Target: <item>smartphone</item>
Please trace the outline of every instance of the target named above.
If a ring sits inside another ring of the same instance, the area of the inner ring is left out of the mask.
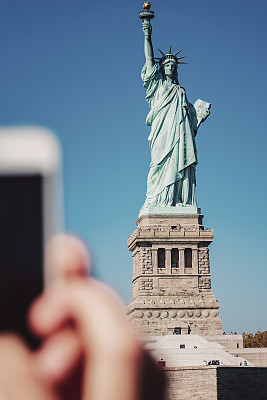
[[[36,348],[39,343],[28,328],[27,319],[27,312],[30,304],[41,292],[50,279],[45,252],[46,245],[52,236],[63,229],[62,187],[61,170],[61,152],[58,140],[51,132],[43,128],[35,127],[9,127],[0,129],[0,332],[13,332],[20,335],[28,344],[32,348]]]

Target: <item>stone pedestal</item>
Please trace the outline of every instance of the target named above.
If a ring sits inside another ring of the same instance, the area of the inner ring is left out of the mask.
[[[221,322],[218,316],[219,304],[216,300],[211,290],[210,266],[209,261],[209,244],[213,241],[214,229],[204,229],[202,222],[203,216],[198,214],[186,215],[142,215],[137,222],[137,228],[128,240],[128,249],[132,251],[133,261],[132,299],[127,309],[127,313],[133,328],[146,335],[185,334],[189,333],[201,335],[217,335],[222,334]]]

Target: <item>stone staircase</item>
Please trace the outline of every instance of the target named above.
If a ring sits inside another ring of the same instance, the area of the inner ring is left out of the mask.
[[[157,361],[165,361],[167,367],[204,366],[204,361],[208,362],[214,360],[219,360],[220,365],[229,366],[240,366],[240,363],[244,364],[245,359],[241,357],[236,357],[228,353],[223,346],[213,341],[211,342],[198,335],[192,335],[169,335],[150,338],[150,341],[146,344],[146,348],[150,350],[152,354]],[[253,364],[246,360],[248,366],[253,366]]]

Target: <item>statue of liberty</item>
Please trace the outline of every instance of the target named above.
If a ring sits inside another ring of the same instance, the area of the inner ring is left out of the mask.
[[[195,189],[196,185],[195,169],[197,164],[197,153],[195,139],[199,125],[206,119],[209,114],[210,104],[198,99],[194,106],[188,102],[185,90],[179,83],[178,76],[178,64],[186,64],[180,60],[185,57],[178,57],[180,52],[172,54],[171,48],[165,55],[160,49],[161,57],[155,60],[154,56],[151,35],[152,29],[150,21],[154,16],[154,12],[150,10],[150,2],[144,4],[144,11],[139,12],[142,20],[144,36],[144,49],[146,61],[141,74],[146,90],[146,98],[151,109],[146,120],[146,124],[152,127],[148,138],[151,151],[151,162],[147,182],[147,189],[146,200],[139,214],[165,213],[170,206],[170,212],[178,213],[197,212],[196,197]]]

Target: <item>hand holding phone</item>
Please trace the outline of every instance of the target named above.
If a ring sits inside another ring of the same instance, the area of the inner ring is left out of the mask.
[[[75,238],[65,236],[52,247],[58,262],[58,278],[32,305],[29,316],[32,329],[43,338],[41,347],[32,353],[21,343],[12,337],[0,338],[0,390],[9,400],[26,399],[64,400],[89,399],[128,400],[164,400],[165,373],[133,335],[127,323],[122,302],[117,294],[106,285],[87,275],[89,258],[84,245]],[[61,250],[65,246],[64,257],[57,258],[57,250]]]
[[[53,234],[62,229],[61,170],[61,159],[59,143],[53,134],[45,129],[32,127],[0,128],[0,328],[0,332],[11,331],[17,333],[25,339],[31,346],[35,347],[37,342],[29,330],[27,324],[27,310],[33,299],[41,293],[45,284],[49,279],[45,258],[45,248],[49,239]]]

